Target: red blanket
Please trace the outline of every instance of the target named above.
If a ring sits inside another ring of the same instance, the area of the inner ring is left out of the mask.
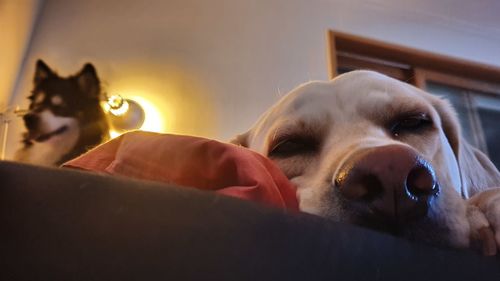
[[[83,155],[64,164],[63,166],[141,179],[157,181],[215,191],[222,194],[263,203],[271,206],[294,210],[299,210],[294,187],[271,160],[245,148],[234,145],[197,137],[153,133],[136,131],[128,133],[101,145]]]

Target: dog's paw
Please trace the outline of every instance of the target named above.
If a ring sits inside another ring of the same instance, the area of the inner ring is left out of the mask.
[[[467,200],[467,215],[469,223],[470,223],[472,239],[480,242],[482,246],[483,255],[491,256],[496,255],[498,250],[500,250],[500,188],[496,188],[480,192]]]

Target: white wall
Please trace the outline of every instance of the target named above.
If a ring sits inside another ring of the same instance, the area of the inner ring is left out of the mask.
[[[381,0],[173,0],[166,1],[104,0],[68,1],[64,0],[47,0],[41,14],[29,51],[22,77],[11,100],[12,104],[26,105],[24,98],[31,88],[34,62],[40,57],[64,75],[75,73],[86,60],[94,63],[102,80],[106,81],[108,93],[120,92],[125,95],[139,94],[161,107],[165,114],[168,132],[199,135],[224,140],[247,129],[267,107],[296,85],[311,79],[327,79],[326,50],[325,34],[328,28],[500,66],[500,38],[499,1],[459,1],[443,0],[439,5],[430,0],[413,1]],[[11,154],[20,133],[18,128],[11,136],[9,146]]]
[[[40,6],[41,0],[0,0],[0,92],[0,114],[7,108],[8,102],[16,84],[17,78],[31,35],[34,23]]]

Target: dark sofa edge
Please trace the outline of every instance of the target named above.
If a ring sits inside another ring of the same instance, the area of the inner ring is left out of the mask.
[[[468,280],[500,280],[500,260],[496,258],[484,258],[468,252],[438,249],[414,243],[353,226],[330,222],[314,216],[303,214],[290,214],[253,203],[188,188],[183,188],[145,181],[133,180],[68,169],[38,167],[11,162],[1,161],[0,166],[0,268],[0,280],[191,280],[209,279],[228,280]]]

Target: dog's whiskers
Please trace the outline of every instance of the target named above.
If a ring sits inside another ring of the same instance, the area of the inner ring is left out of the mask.
[[[279,98],[283,96],[283,94],[280,89],[280,87],[277,87],[277,97]]]

